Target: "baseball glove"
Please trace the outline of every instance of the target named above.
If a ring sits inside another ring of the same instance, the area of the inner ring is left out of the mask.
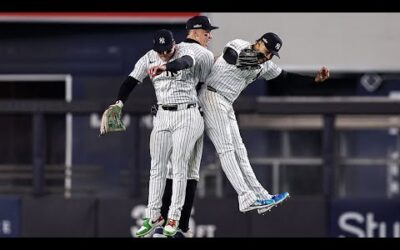
[[[117,103],[118,104],[110,105],[104,112],[102,116],[100,128],[100,136],[104,135],[111,132],[120,131],[125,131],[126,129],[121,119],[121,117],[122,105]]]
[[[259,59],[261,59],[263,55],[259,52],[249,48],[246,48],[241,51],[238,57],[236,65],[238,68],[244,70],[244,69],[251,70],[258,69],[262,66],[259,65]]]

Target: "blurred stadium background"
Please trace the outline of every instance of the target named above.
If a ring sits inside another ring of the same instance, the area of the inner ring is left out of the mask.
[[[292,198],[263,217],[254,212],[239,213],[235,192],[223,174],[213,144],[206,138],[199,185],[190,227],[198,237],[400,237],[400,189],[399,185],[400,141],[399,129],[400,125],[400,49],[400,13],[201,13],[209,16],[213,24],[221,28],[214,31],[210,49],[218,56],[225,43],[236,38],[253,41],[269,30],[279,34],[283,40],[280,60],[274,59],[282,68],[304,74],[312,74],[325,64],[331,71],[331,80],[320,86],[307,86],[300,82],[290,86],[274,86],[261,79],[250,85],[235,104],[242,135],[254,170],[262,184],[273,193],[289,191]],[[131,237],[141,221],[147,199],[150,160],[148,147],[152,122],[149,110],[155,99],[153,87],[148,81],[134,90],[125,106],[124,121],[127,126],[127,132],[99,138],[99,119],[104,109],[115,100],[119,86],[132,69],[137,59],[150,49],[153,31],[166,27],[173,31],[178,42],[186,36],[184,24],[188,18],[198,13],[0,13],[0,237]]]

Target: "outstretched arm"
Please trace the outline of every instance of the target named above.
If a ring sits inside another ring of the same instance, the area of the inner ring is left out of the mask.
[[[307,76],[295,73],[293,73],[283,70],[282,71],[277,77],[269,80],[270,83],[277,83],[282,82],[282,81],[291,83],[294,82],[298,82],[300,81],[306,84],[312,84],[324,82],[326,80],[330,77],[330,73],[327,67],[322,67],[317,73],[315,77]]]

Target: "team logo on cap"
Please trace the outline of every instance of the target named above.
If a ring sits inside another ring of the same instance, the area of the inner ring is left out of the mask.
[[[202,28],[202,25],[201,24],[197,24],[192,27],[194,28]]]
[[[278,43],[275,45],[275,49],[278,50],[280,49],[281,45],[282,44]]]
[[[165,38],[164,37],[160,37],[159,40],[160,45],[161,44],[165,44]]]
[[[268,43],[267,39],[263,38],[262,39],[265,44],[269,44]]]

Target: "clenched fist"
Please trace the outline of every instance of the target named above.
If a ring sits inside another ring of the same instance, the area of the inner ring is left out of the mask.
[[[315,82],[323,82],[327,79],[329,78],[330,74],[330,73],[327,67],[326,68],[325,66],[321,68],[317,74],[315,78]]]

